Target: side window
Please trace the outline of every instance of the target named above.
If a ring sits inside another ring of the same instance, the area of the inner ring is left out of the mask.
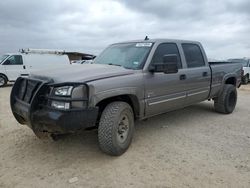
[[[4,63],[4,65],[22,65],[23,63],[22,56],[20,55],[12,55],[14,56],[10,56]]]
[[[178,64],[178,68],[181,69],[182,67],[182,65],[179,52],[177,45],[173,43],[163,43],[159,45],[156,50],[152,59],[152,62],[150,63],[163,63],[163,59],[164,55],[168,55],[175,54],[177,55]]]
[[[200,67],[205,66],[205,64],[203,56],[201,50],[199,46],[195,44],[182,44],[182,48],[183,48],[187,64],[187,67],[190,68]]]

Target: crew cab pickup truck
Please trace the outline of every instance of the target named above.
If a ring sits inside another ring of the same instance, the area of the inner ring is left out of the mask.
[[[185,107],[211,98],[214,102],[215,111],[226,114],[232,113],[236,105],[237,97],[236,88],[240,86],[241,80],[242,65],[237,63],[209,64],[203,47],[199,42],[179,40],[158,39],[156,40],[142,40],[117,43],[110,46],[106,49],[94,60],[93,64],[85,64],[81,66],[73,66],[67,70],[63,69],[52,70],[48,72],[38,72],[26,78],[18,78],[11,91],[11,106],[13,114],[19,123],[28,125],[39,138],[47,135],[54,136],[62,134],[73,133],[84,129],[97,128],[100,149],[107,154],[117,156],[122,154],[128,149],[133,137],[135,121],[146,119],[150,117]]]

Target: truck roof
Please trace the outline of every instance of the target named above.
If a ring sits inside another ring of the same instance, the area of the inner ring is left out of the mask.
[[[139,43],[143,42],[156,43],[170,42],[175,43],[193,43],[200,44],[200,42],[196,41],[185,40],[177,39],[166,39],[158,38],[160,39],[155,39],[141,40],[137,40],[125,41],[116,43],[114,44],[129,43],[133,43],[131,42]]]

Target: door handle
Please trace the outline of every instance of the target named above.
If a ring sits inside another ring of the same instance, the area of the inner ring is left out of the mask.
[[[23,65],[23,69],[26,69],[26,67],[27,66]]]
[[[180,75],[180,80],[185,80],[186,79],[186,75],[185,74],[181,74],[183,75]]]
[[[203,72],[202,76],[204,77],[208,76],[208,72]]]

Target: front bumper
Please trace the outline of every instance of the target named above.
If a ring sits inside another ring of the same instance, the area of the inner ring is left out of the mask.
[[[72,111],[71,110],[65,111],[60,111],[53,109],[48,109],[45,109],[37,111],[32,114],[32,129],[40,131],[45,131],[51,133],[64,133],[75,132],[79,130],[95,126],[96,121],[98,113],[98,109],[96,108],[89,108],[84,110]]]
[[[98,114],[98,108],[94,107],[94,108],[89,107],[77,109],[61,110],[55,109],[46,104],[49,97],[45,95],[48,90],[48,84],[40,81],[36,81],[25,78],[19,78],[14,85],[11,94],[11,108],[14,116],[19,123],[28,125],[32,130],[37,131],[59,134],[62,133],[69,133],[95,126]],[[23,85],[27,88],[22,90]],[[28,82],[24,85],[23,82]],[[20,94],[21,92],[26,94]]]

